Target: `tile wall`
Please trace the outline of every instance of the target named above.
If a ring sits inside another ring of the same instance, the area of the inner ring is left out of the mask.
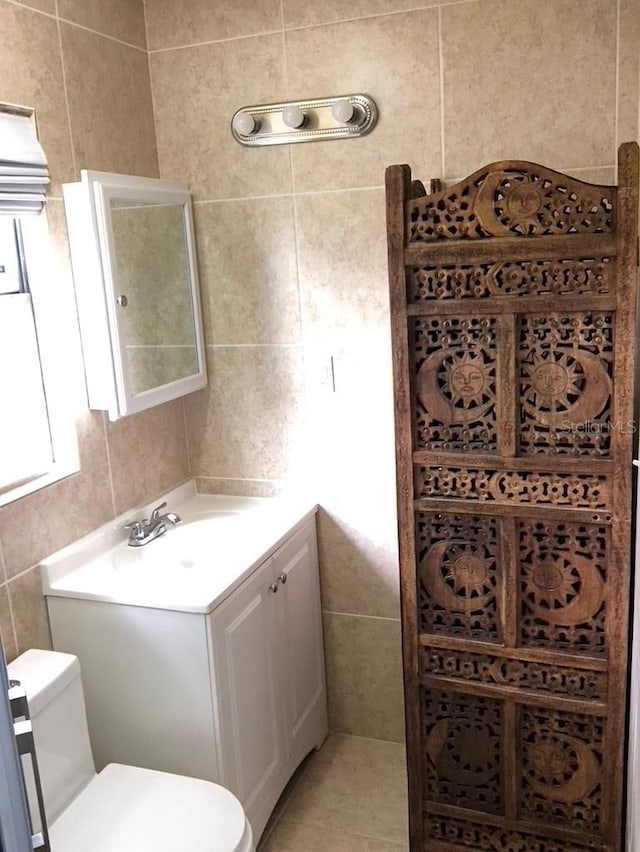
[[[35,106],[41,140],[50,160],[52,183],[48,214],[52,237],[51,286],[55,288],[60,311],[61,342],[70,336],[76,341],[69,363],[69,383],[77,387],[78,437],[82,472],[0,509],[0,634],[7,659],[30,647],[48,647],[50,641],[36,562],[134,505],[149,500],[188,477],[183,404],[181,400],[113,424],[100,413],[86,411],[72,285],[65,235],[60,184],[78,177],[81,168],[158,176],[158,167],[142,0],[32,0],[22,3],[0,0],[0,101]]]
[[[194,192],[211,385],[186,401],[187,429],[191,468],[202,491],[269,494],[290,481],[310,481],[321,508],[319,531],[331,726],[336,731],[398,741],[403,735],[390,357],[383,194],[384,167],[390,163],[409,162],[419,177],[461,178],[490,161],[506,158],[532,159],[590,181],[614,182],[617,143],[637,136],[639,0],[343,0],[256,0],[249,2],[146,0],[147,30],[160,170],[163,177],[189,181]],[[231,139],[229,124],[235,109],[248,104],[361,91],[372,94],[380,105],[380,125],[365,139],[256,150],[242,148]],[[330,358],[334,365],[335,393],[326,374]]]

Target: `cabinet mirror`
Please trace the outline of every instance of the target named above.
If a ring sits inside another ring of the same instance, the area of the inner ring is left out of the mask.
[[[86,370],[90,407],[107,410],[113,420],[191,392],[207,385],[190,195],[184,186],[152,179],[83,171],[81,181],[63,187]]]

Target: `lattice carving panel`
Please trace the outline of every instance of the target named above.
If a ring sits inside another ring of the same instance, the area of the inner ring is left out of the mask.
[[[418,513],[416,517],[416,547],[418,563],[418,589],[420,629],[425,632],[499,642],[496,594],[499,578],[499,554],[498,521],[492,518],[463,515],[424,514]]]
[[[605,611],[605,590],[609,532],[607,526],[528,521],[519,521],[518,526],[519,546],[518,587],[520,643],[524,646],[534,646],[573,653],[584,653],[590,656],[606,656]]]
[[[607,700],[607,677],[605,672],[577,669],[550,663],[546,664],[485,654],[475,654],[458,650],[447,650],[423,647],[420,654],[420,670],[423,677],[433,676],[458,678],[462,681],[532,690],[542,694],[582,700]]]
[[[522,748],[521,817],[578,829],[592,831],[601,827],[602,817],[602,772],[604,721],[599,717],[531,707],[520,707],[520,735]]]
[[[508,168],[497,164],[477,172],[464,181],[440,193],[411,200],[407,205],[406,229],[411,243],[453,239],[481,239],[496,236],[536,236],[611,233],[614,189],[587,185],[545,168],[524,164],[513,163]]]
[[[495,320],[488,318],[456,319],[423,318],[414,320],[411,327],[416,396],[414,420],[416,447],[449,452],[460,451],[495,452],[497,445],[495,414],[496,372],[496,335]]]
[[[579,456],[608,457],[610,452],[612,428],[621,428],[621,424],[612,424],[611,412],[613,335],[613,314],[606,312],[591,312],[584,314],[575,314],[521,317],[519,323],[519,364],[521,399],[520,414],[520,453],[569,454]]]
[[[501,779],[501,750],[500,746],[501,714],[500,702],[459,693],[439,692],[423,689],[421,695],[424,747],[426,797],[432,801],[481,810],[486,813],[501,814],[504,808]]]
[[[451,844],[455,848],[465,847],[474,852],[592,852],[605,848],[598,844],[584,844],[566,840],[556,840],[522,831],[510,830],[452,817],[443,817],[425,813],[424,824],[425,837],[434,841]]]
[[[605,510],[611,507],[611,484],[607,476],[591,474],[546,473],[446,467],[435,469],[418,465],[415,472],[415,496],[419,498],[462,499],[486,503],[496,503],[564,507],[604,511],[596,520],[611,520]]]
[[[471,265],[445,265],[433,268],[419,267],[410,269],[407,276],[408,300],[414,302],[437,300],[447,300],[486,299],[503,296],[518,296],[603,295],[615,292],[615,259],[607,257],[596,258],[529,261],[511,261]]]

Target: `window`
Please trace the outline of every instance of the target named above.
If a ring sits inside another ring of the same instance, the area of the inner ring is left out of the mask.
[[[0,105],[0,505],[52,482],[78,469],[73,419],[60,391],[63,373],[57,350],[64,350],[68,330],[55,313],[64,309],[65,302],[55,290],[60,284],[52,277],[51,249],[46,215],[43,211],[47,176],[46,160],[36,137],[32,111]]]
[[[10,486],[36,475],[46,473],[54,461],[35,321],[24,260],[21,225],[20,220],[5,216],[0,221],[0,366],[0,398],[3,402],[3,413],[0,419],[0,488]]]

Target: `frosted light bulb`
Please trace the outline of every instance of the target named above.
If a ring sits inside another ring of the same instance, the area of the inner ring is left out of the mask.
[[[338,122],[345,124],[350,122],[352,120],[354,113],[354,108],[352,103],[347,99],[342,99],[335,102],[332,106],[331,110],[333,118]]]
[[[247,113],[238,113],[233,119],[233,127],[236,132],[241,135],[250,135],[254,133],[258,130],[259,126],[253,116]]]
[[[282,117],[284,124],[291,128],[295,129],[300,127],[304,124],[305,118],[305,114],[297,105],[290,105],[285,107],[282,113]]]

